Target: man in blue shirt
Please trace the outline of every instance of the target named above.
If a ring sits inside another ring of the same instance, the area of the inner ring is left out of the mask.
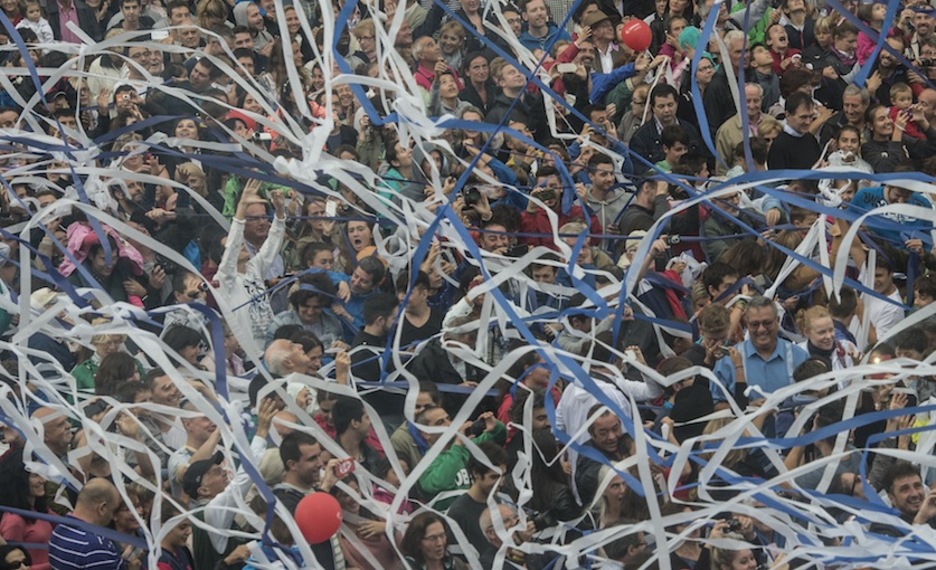
[[[887,213],[879,216],[868,217],[864,223],[872,233],[895,244],[905,244],[911,237],[921,239],[927,251],[933,247],[929,232],[932,228],[932,223],[908,215],[892,213]],[[928,199],[919,193],[896,186],[886,185],[875,187],[863,188],[854,197],[850,203],[849,210],[862,215],[872,209],[893,204],[906,204],[930,209],[931,205]],[[902,165],[896,169],[900,172],[907,171],[908,167]]]
[[[750,301],[745,314],[748,333],[748,338],[733,348],[741,353],[740,363],[736,365],[729,355],[717,361],[714,371],[725,391],[718,384],[712,383],[711,390],[717,409],[728,408],[726,392],[734,398],[742,408],[746,406],[746,399],[742,395],[748,384],[756,389],[749,399],[756,400],[792,383],[792,374],[796,367],[809,357],[803,349],[786,340],[778,338],[780,323],[778,310],[773,301],[763,296],[755,296]]]
[[[356,332],[362,329],[364,325],[363,310],[364,302],[379,290],[381,284],[386,274],[386,269],[382,262],[375,256],[370,256],[362,259],[351,275],[350,284],[351,297],[344,305],[344,313],[338,313],[338,317],[342,317],[350,322],[352,332],[348,336],[352,338]]]
[[[527,0],[524,6],[524,13],[523,17],[526,22],[526,29],[518,38],[521,44],[531,51],[544,48],[555,40],[572,40],[568,33],[549,20],[549,14],[544,0]]]
[[[104,568],[118,570],[135,570],[141,568],[142,562],[138,556],[129,560],[122,558],[111,541],[98,535],[89,526],[107,527],[111,523],[114,513],[122,503],[120,496],[115,486],[104,478],[95,478],[86,483],[78,494],[75,511],[68,516],[76,521],[75,526],[65,523],[57,525],[49,542],[49,557],[51,568],[55,570],[75,570],[87,568]]]

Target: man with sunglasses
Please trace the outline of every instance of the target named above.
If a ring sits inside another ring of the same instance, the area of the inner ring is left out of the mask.
[[[717,361],[714,371],[719,381],[711,385],[713,399],[716,404],[716,410],[728,408],[727,397],[732,397],[742,409],[747,406],[748,400],[755,401],[793,382],[793,370],[809,357],[805,351],[787,340],[779,338],[780,320],[777,306],[771,299],[761,296],[755,296],[750,301],[745,313],[747,332],[746,339],[729,350],[741,352],[740,362],[737,366],[729,353]],[[755,389],[749,397],[744,396],[748,385]]]

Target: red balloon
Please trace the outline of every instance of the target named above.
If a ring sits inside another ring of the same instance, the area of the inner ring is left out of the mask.
[[[647,23],[640,19],[633,19],[625,23],[621,31],[621,39],[623,43],[631,49],[637,52],[642,52],[646,50],[650,47],[652,40],[652,33]]]
[[[329,540],[338,530],[342,521],[341,507],[337,500],[330,494],[322,492],[316,492],[308,495],[301,500],[297,506],[294,517],[298,527],[307,541],[312,544],[318,544]]]

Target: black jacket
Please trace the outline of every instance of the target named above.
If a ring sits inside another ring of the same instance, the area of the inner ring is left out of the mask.
[[[510,112],[510,120],[520,121],[526,124],[534,134],[534,139],[538,141],[548,133],[545,110],[542,96],[524,92],[520,99]],[[493,124],[499,124],[507,113],[514,101],[513,99],[501,93],[495,99],[490,110],[485,117],[485,122]]]
[[[664,160],[664,156],[660,130],[658,132],[656,121],[651,118],[635,132],[630,144],[631,150],[643,157],[652,164]],[[689,151],[707,156],[709,154],[703,146],[699,132],[693,125],[680,120],[679,125],[686,131],[690,138]],[[649,170],[642,162],[634,160],[634,174],[641,174]]]
[[[475,370],[471,365],[466,365],[467,377],[462,377],[451,363],[448,353],[442,345],[440,338],[436,338],[426,343],[406,367],[420,381],[426,380],[441,384],[459,384],[468,380],[475,380]]]
[[[900,163],[909,158],[915,160],[921,160],[936,154],[936,130],[931,128],[926,134],[927,140],[921,140],[914,137],[904,136],[900,143],[889,141],[881,142],[870,140],[862,145],[861,150],[862,158],[871,165],[875,172],[893,172]]]
[[[703,95],[703,104],[710,131],[713,141],[719,127],[727,120],[738,112],[732,96],[726,72],[723,66],[715,73],[711,82],[706,89]]]
[[[480,109],[483,115],[486,115],[492,108],[498,92],[493,82],[489,81],[485,83],[484,88],[487,100],[486,104],[482,100],[477,89],[466,79],[464,89],[460,92],[459,97],[462,100],[470,103]]]
[[[94,15],[93,10],[85,4],[83,0],[72,0],[77,8],[78,23],[83,32],[96,41],[99,42],[103,40],[102,27]],[[52,29],[55,39],[60,40],[62,28],[60,18],[60,9],[58,0],[52,0],[46,4],[47,19]]]

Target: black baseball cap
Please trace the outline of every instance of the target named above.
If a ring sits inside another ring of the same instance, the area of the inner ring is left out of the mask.
[[[197,461],[191,464],[183,477],[182,484],[183,491],[193,500],[198,498],[198,490],[202,483],[203,476],[214,466],[218,465],[223,461],[224,456],[219,450],[210,458],[205,460]]]

